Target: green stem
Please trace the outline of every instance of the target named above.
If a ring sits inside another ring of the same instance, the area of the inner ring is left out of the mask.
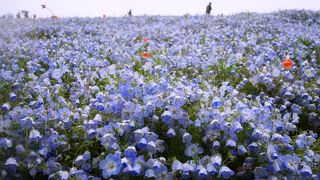
[[[28,133],[28,129],[27,127],[25,131],[26,135],[25,133],[26,137],[25,144],[26,149],[27,149],[28,143],[28,137],[29,131]]]

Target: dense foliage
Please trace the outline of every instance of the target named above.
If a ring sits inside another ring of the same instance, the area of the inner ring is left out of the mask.
[[[192,178],[238,178],[249,179],[258,178],[319,179],[320,175],[320,113],[320,12],[304,11],[281,11],[268,14],[245,13],[229,16],[139,17],[107,18],[32,19],[0,20],[0,104],[1,108],[0,131],[0,159],[1,179],[49,178],[58,179],[141,178],[171,179]],[[292,69],[283,69],[282,62],[287,55],[294,63]]]

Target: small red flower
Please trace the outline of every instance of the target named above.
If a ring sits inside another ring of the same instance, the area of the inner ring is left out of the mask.
[[[293,63],[291,59],[287,58],[282,62],[283,67],[287,70],[291,69],[293,67]]]
[[[145,36],[145,38],[143,38],[143,42],[146,43],[148,42],[148,40]]]
[[[151,57],[153,55],[151,53],[147,52],[143,52],[141,53],[142,57],[147,58]]]

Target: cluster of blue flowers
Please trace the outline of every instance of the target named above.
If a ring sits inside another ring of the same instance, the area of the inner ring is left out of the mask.
[[[231,16],[137,17],[111,18],[82,18],[18,20],[1,19],[0,42],[0,179],[42,178],[57,179],[103,179],[114,178],[125,179],[136,177],[163,179],[207,179],[211,178],[274,179],[320,179],[320,36],[320,13],[309,11],[280,11],[268,14],[243,13]],[[282,68],[282,62],[287,55],[294,63],[291,69]]]

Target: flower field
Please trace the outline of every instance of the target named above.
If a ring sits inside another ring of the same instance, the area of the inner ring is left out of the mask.
[[[150,16],[111,18],[4,19],[0,19],[0,171],[0,179],[130,179],[142,179],[146,178],[167,179],[320,179],[320,12],[288,10],[266,14],[244,13],[228,16],[190,16],[174,17]]]

